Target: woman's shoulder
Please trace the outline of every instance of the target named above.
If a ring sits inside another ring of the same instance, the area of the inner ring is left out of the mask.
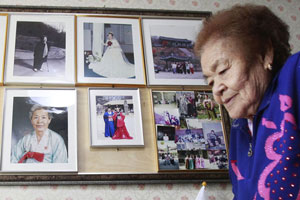
[[[300,66],[299,68],[300,62],[300,51],[290,56],[285,63],[283,67],[283,69],[285,68],[296,69],[298,68],[299,70]]]
[[[61,135],[52,130],[48,129],[49,131],[49,135],[51,135],[52,140],[59,140],[63,141],[63,139]]]
[[[278,78],[275,75],[275,80],[278,79],[278,84],[279,82],[278,86],[287,87],[291,87],[291,84],[298,84],[296,83],[300,82],[300,52],[299,52],[290,56],[285,63],[278,74]]]

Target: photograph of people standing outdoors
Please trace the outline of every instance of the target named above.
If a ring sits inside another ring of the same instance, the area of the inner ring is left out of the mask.
[[[109,138],[114,140],[119,139],[133,139],[128,132],[132,132],[134,135],[134,123],[133,116],[134,116],[132,96],[97,96],[96,99],[97,102],[103,105],[104,113],[103,115],[98,115],[98,131],[97,138],[102,139]]]
[[[143,20],[145,36],[145,43],[147,60],[148,76],[150,84],[165,84],[178,85],[178,81],[171,81],[172,79],[176,80],[181,79],[180,85],[193,85],[195,84],[202,85],[206,84],[202,72],[199,59],[196,57],[193,49],[197,33],[202,24],[201,20],[164,20],[147,19]]]
[[[92,137],[91,139],[92,145],[105,145],[109,146],[118,145],[137,145],[141,138],[142,132],[137,128],[141,127],[140,113],[136,113],[138,105],[136,105],[136,97],[129,93],[130,94],[119,95],[110,95],[106,90],[107,94],[100,94],[102,90],[91,90],[94,92],[90,98],[91,116],[91,121]],[[116,91],[113,92],[117,93]]]
[[[221,120],[221,116],[220,112],[219,105],[213,98],[213,96],[211,92],[195,92],[195,104],[198,115],[198,118],[202,119],[217,120]]]

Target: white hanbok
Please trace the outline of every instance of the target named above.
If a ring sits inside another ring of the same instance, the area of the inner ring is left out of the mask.
[[[48,129],[44,134],[40,141],[41,142],[38,142],[37,137],[35,131],[30,134],[26,135],[18,141],[18,142],[13,149],[12,147],[11,162],[14,163],[18,163],[20,160],[26,153],[31,152],[35,152],[44,154],[43,164],[44,163],[67,163],[68,161],[68,157],[66,147],[63,138],[57,133],[53,131]],[[27,158],[24,163],[41,163],[33,158]]]
[[[106,44],[107,48],[103,55],[103,56],[100,61],[101,62],[94,62],[90,63],[89,68],[93,70],[96,73],[102,76],[109,78],[128,78],[135,77],[135,69],[134,65],[129,62],[123,52],[120,46],[118,41],[115,39],[110,39],[112,40],[107,40]],[[111,45],[107,45],[110,43],[111,41]]]

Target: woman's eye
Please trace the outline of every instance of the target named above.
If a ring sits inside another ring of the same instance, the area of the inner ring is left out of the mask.
[[[228,68],[226,68],[222,70],[219,72],[219,75],[221,75],[225,73],[225,71],[226,73]]]
[[[209,81],[208,84],[208,85],[212,87],[214,83],[213,81]]]

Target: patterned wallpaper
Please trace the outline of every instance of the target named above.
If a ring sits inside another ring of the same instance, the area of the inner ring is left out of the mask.
[[[253,3],[267,6],[290,26],[291,38],[290,42],[292,46],[293,52],[300,51],[300,0],[63,0],[65,1],[55,0],[0,0],[0,6],[48,6],[55,7],[59,6],[70,7],[84,7],[99,8],[103,7],[108,8],[123,8],[146,9],[178,10],[206,11],[210,11],[215,12],[222,9],[230,7],[238,3],[242,4],[247,3]]]
[[[137,185],[87,185],[65,186],[51,185],[53,186],[4,186],[0,187],[0,200],[194,200],[199,192],[201,185],[197,184],[141,184]],[[227,184],[208,184],[206,188],[208,200],[228,200],[233,198],[231,191],[231,185]]]
[[[47,186],[0,186],[0,200],[16,200],[21,199],[44,200],[52,199],[71,200],[81,200],[85,199],[98,200],[154,200],[194,200],[200,188],[200,184],[147,184],[145,185],[85,185],[65,186],[61,185]],[[291,38],[290,43],[294,52],[300,51],[300,0],[222,0],[63,0],[65,1],[57,0],[1,0],[0,6],[49,6],[54,7],[58,6],[71,7],[92,7],[97,8],[101,7],[112,8],[158,9],[171,10],[211,11],[215,12],[221,9],[227,8],[238,3],[253,3],[266,5],[290,26]],[[222,183],[209,183],[207,186],[208,200],[225,200],[232,199],[231,185]]]

